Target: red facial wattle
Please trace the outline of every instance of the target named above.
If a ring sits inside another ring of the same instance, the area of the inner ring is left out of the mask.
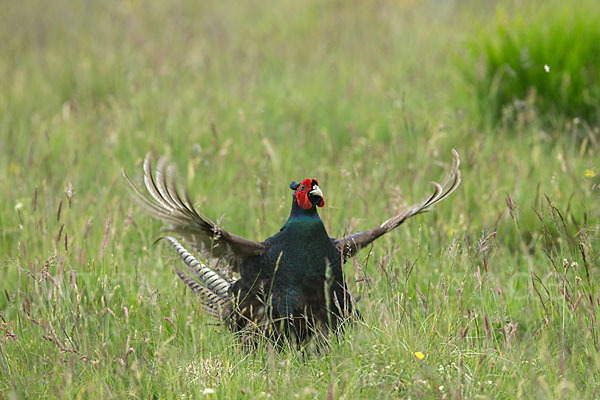
[[[304,191],[298,191],[296,195],[298,205],[304,209],[308,210],[312,208],[312,204],[308,198],[307,192],[306,190]]]
[[[313,189],[313,180],[318,187],[318,182],[316,178],[312,180],[310,179],[306,179],[302,181],[299,188],[296,193],[296,198],[299,206],[307,210],[311,209],[313,205],[309,198],[309,194]],[[325,199],[321,196],[320,198],[321,200],[319,204],[316,205],[319,207],[323,207],[325,204]]]

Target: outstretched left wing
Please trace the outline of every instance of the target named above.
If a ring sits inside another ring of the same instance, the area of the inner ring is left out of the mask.
[[[461,181],[460,171],[459,169],[460,161],[458,153],[453,149],[454,162],[447,179],[443,185],[434,182],[435,190],[428,198],[421,202],[408,207],[398,214],[387,220],[378,226],[365,231],[353,234],[337,239],[332,239],[334,243],[342,253],[343,257],[343,262],[352,257],[361,249],[368,245],[376,239],[399,226],[410,217],[426,212],[431,210],[433,206],[442,201],[455,191]]]

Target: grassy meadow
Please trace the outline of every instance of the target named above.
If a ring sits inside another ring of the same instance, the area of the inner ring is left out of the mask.
[[[542,118],[533,105],[524,101],[499,123],[490,122],[464,78],[469,42],[494,21],[496,7],[475,2],[359,1],[248,1],[233,5],[218,1],[124,2],[46,1],[4,2],[0,20],[0,398],[249,398],[329,398],[498,399],[598,398],[600,389],[600,234],[600,137],[594,124],[569,117]],[[424,198],[451,164],[453,147],[461,154],[462,186],[433,212],[416,217],[345,264],[346,277],[364,318],[326,353],[312,356],[264,347],[248,352],[227,330],[201,314],[199,302],[176,277],[170,265],[180,262],[165,244],[152,245],[161,228],[136,207],[122,180],[121,169],[140,182],[141,162],[147,152],[170,157],[201,211],[231,232],[258,241],[277,232],[290,212],[290,181],[317,176],[328,204],[319,212],[331,236],[371,228],[405,206]]]

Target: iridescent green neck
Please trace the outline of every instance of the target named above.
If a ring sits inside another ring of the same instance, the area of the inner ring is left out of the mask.
[[[317,211],[317,207],[313,205],[310,209],[307,210],[299,206],[296,200],[293,198],[292,205],[290,215],[286,223],[286,225],[297,222],[312,221],[321,221]]]

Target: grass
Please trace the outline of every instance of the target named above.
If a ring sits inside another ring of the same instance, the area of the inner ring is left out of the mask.
[[[532,103],[542,119],[556,124],[566,118],[577,118],[596,126],[600,120],[598,104],[600,97],[600,76],[596,67],[600,59],[600,32],[597,28],[600,23],[598,3],[593,1],[580,2],[576,7],[560,2],[541,2],[533,1],[524,4],[500,3],[493,21],[482,26],[479,34],[472,37],[469,44],[471,56],[462,60],[466,80],[479,104],[478,112],[482,115],[490,115],[496,122],[514,118],[513,114],[526,103]],[[480,68],[473,68],[473,60],[480,60]]]
[[[522,108],[510,124],[487,128],[472,99],[458,94],[464,81],[452,61],[473,33],[469,21],[489,22],[493,14],[477,5],[445,6],[407,2],[296,3],[252,1],[233,8],[219,2],[150,4],[133,1],[115,4],[58,1],[51,10],[37,0],[5,5],[0,21],[0,183],[0,313],[0,396],[7,398],[269,398],[390,398],[597,398],[600,366],[597,324],[599,309],[598,131],[573,122],[560,131],[549,130],[537,114]],[[463,184],[456,193],[431,213],[417,217],[345,265],[345,273],[365,319],[325,355],[306,357],[293,351],[275,352],[268,347],[247,353],[223,327],[202,316],[198,302],[180,283],[169,265],[178,262],[166,245],[153,246],[160,226],[135,208],[121,178],[121,167],[137,178],[146,151],[170,155],[204,213],[232,232],[257,240],[275,233],[289,214],[289,181],[317,175],[328,202],[321,214],[330,234],[339,236],[350,228],[365,229],[388,218],[398,208],[421,199],[451,160],[451,147],[462,155]]]

